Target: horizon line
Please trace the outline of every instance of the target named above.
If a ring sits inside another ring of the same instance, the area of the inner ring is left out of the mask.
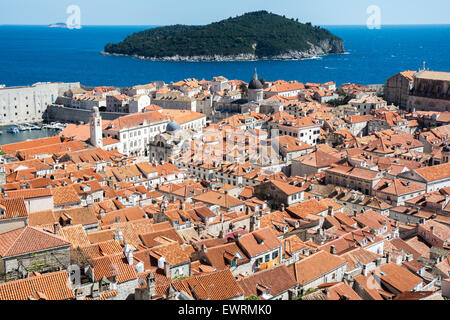
[[[177,24],[163,25],[155,25],[135,24],[137,25],[129,24],[115,24],[117,25],[109,24],[82,24],[81,27],[158,27],[173,26]],[[392,23],[381,24],[381,27],[386,26],[437,26],[450,25],[450,21],[446,23],[415,23],[395,24],[397,23],[391,24]],[[46,27],[56,23],[51,23],[47,24],[0,24],[0,26],[31,26],[42,27],[42,26]],[[332,26],[366,26],[366,24],[317,24],[313,26],[325,27]],[[180,24],[183,25],[194,26],[198,26],[200,25],[186,24]]]

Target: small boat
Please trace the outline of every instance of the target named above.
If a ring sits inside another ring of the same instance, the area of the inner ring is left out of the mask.
[[[7,132],[11,134],[18,134],[20,132],[18,128],[14,126],[10,126],[12,127],[8,128]]]
[[[3,133],[3,131],[0,131],[0,135],[4,134]]]

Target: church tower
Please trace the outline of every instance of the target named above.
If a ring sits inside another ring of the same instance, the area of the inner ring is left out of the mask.
[[[94,147],[101,148],[103,147],[103,143],[102,124],[102,120],[98,107],[94,107],[91,113],[90,120],[90,142]]]
[[[255,73],[252,80],[250,82],[248,88],[248,95],[249,101],[255,102],[259,102],[263,101],[264,97],[264,89],[262,84],[258,77],[256,69],[255,68]]]

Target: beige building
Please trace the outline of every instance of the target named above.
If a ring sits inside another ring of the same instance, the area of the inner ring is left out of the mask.
[[[422,71],[415,74],[414,79],[414,86],[408,99],[407,109],[411,111],[414,110],[450,111],[450,72]]]

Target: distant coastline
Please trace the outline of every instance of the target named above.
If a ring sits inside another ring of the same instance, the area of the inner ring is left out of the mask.
[[[314,53],[298,51],[294,51],[281,55],[270,57],[258,57],[253,54],[244,54],[224,56],[218,55],[183,56],[177,55],[157,58],[155,57],[148,57],[136,55],[121,54],[115,53],[109,53],[103,51],[99,53],[104,56],[128,57],[136,59],[152,61],[167,62],[232,62],[247,61],[245,62],[255,61],[286,60],[295,61],[318,58],[324,56],[330,55],[349,54],[348,52],[336,53]]]
[[[46,27],[52,28],[56,28],[71,29],[81,29],[81,26],[69,26],[65,23],[53,23],[55,24],[51,24]]]

